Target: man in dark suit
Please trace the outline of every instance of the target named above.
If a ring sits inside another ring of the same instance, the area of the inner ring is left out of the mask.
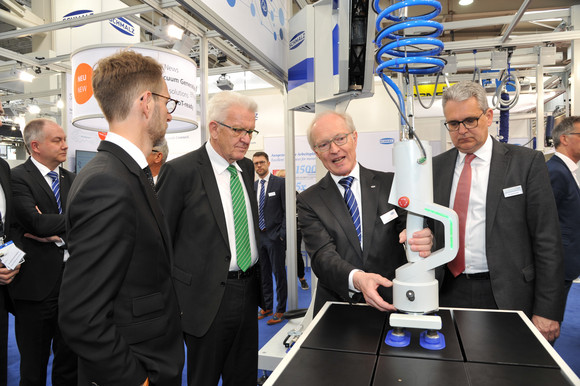
[[[13,270],[9,269],[0,262],[0,385],[6,385],[7,381],[7,352],[8,330],[8,315],[9,309],[12,309],[8,291],[6,286],[12,282],[20,269],[20,264]],[[12,196],[10,168],[8,164],[4,159],[0,159],[0,238],[3,243],[11,240],[11,231],[10,222],[12,219],[12,211],[13,205]],[[0,103],[0,114],[4,112]]]
[[[258,326],[256,315],[258,305],[263,306],[258,261],[258,220],[256,196],[253,191],[254,168],[251,160],[244,157],[254,133],[257,105],[252,99],[234,92],[221,92],[212,97],[208,105],[209,141],[196,150],[166,163],[162,169],[157,186],[161,204],[168,223],[175,253],[173,273],[177,293],[182,311],[182,322],[187,348],[188,385],[217,385],[221,374],[224,386],[256,385],[257,374]]]
[[[329,172],[317,183],[297,196],[298,219],[307,251],[311,258],[312,269],[319,278],[316,294],[314,311],[318,312],[326,301],[365,302],[382,311],[394,311],[391,288],[396,268],[407,262],[402,242],[406,240],[405,228],[406,212],[387,202],[394,174],[370,170],[357,163],[356,156],[357,134],[352,118],[348,115],[330,111],[317,115],[308,130],[307,137],[311,147]],[[430,229],[423,229],[408,240],[414,251],[419,251],[421,256],[427,257],[433,244]],[[350,204],[353,200],[357,202],[354,219],[344,198],[345,192]],[[349,178],[352,182],[349,188],[351,196],[343,185]]]
[[[580,116],[564,118],[552,132],[556,154],[547,162],[547,166],[557,207],[564,253],[565,293],[563,299],[567,298],[572,283],[580,274],[580,191],[578,178],[576,174],[580,160]]]
[[[25,145],[30,155],[27,161],[12,170],[12,185],[14,204],[16,243],[26,254],[26,260],[17,276],[9,287],[10,293],[14,301],[15,325],[15,333],[20,355],[20,369],[21,385],[40,385],[46,383],[47,365],[52,347],[54,354],[52,373],[52,384],[77,385],[77,357],[62,340],[61,332],[58,326],[58,301],[63,269],[68,258],[64,211],[70,187],[74,179],[74,174],[60,167],[66,159],[68,148],[64,131],[59,125],[49,119],[34,119],[25,126],[23,133]]]
[[[184,360],[183,338],[180,326],[179,309],[171,277],[171,242],[162,213],[154,191],[146,158],[155,143],[163,138],[178,101],[170,98],[167,86],[162,76],[163,67],[152,58],[127,50],[99,60],[93,73],[92,84],[96,98],[109,125],[108,137],[99,145],[97,154],[82,170],[71,189],[66,219],[71,256],[65,269],[60,300],[60,324],[66,341],[79,356],[79,385],[180,385]]]
[[[266,152],[256,152],[252,157],[255,169],[259,179],[253,183],[258,203],[258,214],[261,246],[259,250],[263,292],[265,300],[265,309],[259,311],[257,319],[262,319],[273,313],[273,287],[272,272],[276,281],[277,306],[274,315],[267,323],[269,326],[283,321],[283,315],[286,310],[287,294],[287,278],[285,266],[285,247],[286,231],[285,208],[285,180],[269,173],[270,162]]]
[[[472,82],[460,82],[447,89],[443,96],[443,106],[447,128],[455,148],[433,158],[434,202],[456,209],[460,218],[460,227],[465,226],[464,240],[458,247],[464,251],[464,261],[454,260],[446,271],[440,294],[440,306],[513,309],[524,311],[547,340],[552,341],[559,335],[559,323],[563,316],[563,271],[561,242],[556,208],[543,155],[539,152],[523,147],[500,143],[489,136],[488,129],[492,122],[493,112],[488,106],[485,90],[479,84]],[[464,224],[454,201],[468,203]],[[459,183],[463,172],[472,176],[469,183]],[[456,196],[456,190],[465,192]]]

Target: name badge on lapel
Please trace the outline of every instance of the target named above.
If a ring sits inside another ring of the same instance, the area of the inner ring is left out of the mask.
[[[276,196],[276,192],[269,192],[268,195],[269,197],[273,197]]]
[[[523,190],[521,185],[517,185],[519,186],[515,186],[503,189],[503,193],[505,198],[509,198],[510,197],[519,195],[523,194]]]
[[[398,217],[398,215],[395,209],[392,209],[392,210],[380,216],[381,220],[382,220],[383,224],[386,224]]]

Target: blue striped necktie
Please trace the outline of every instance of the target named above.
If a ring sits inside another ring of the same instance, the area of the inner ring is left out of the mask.
[[[259,207],[259,226],[260,230],[264,231],[266,227],[264,215],[265,197],[265,181],[263,178],[261,181],[260,179],[261,188],[260,186]]]
[[[359,241],[359,243],[362,239],[361,228],[360,215],[356,199],[351,189],[351,187],[354,177],[350,176],[340,179],[339,184],[344,187],[345,191],[344,194],[344,198],[355,227]]]
[[[227,169],[230,173],[230,186],[234,218],[235,237],[237,262],[239,269],[245,272],[250,267],[251,261],[251,252],[249,235],[247,214],[244,193],[239,179],[237,170],[234,165],[229,165]]]
[[[51,188],[55,196],[56,201],[57,203],[59,214],[62,214],[62,209],[60,197],[60,187],[58,175],[55,171],[51,171],[47,174],[52,180]]]

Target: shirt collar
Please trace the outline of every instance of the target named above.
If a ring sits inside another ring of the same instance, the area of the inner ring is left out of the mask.
[[[219,155],[209,140],[206,144],[206,150],[213,168],[216,173],[219,174],[223,173],[228,167],[230,164],[220,155]],[[235,161],[233,164],[239,172],[243,171]]]
[[[271,175],[269,171],[266,176],[264,178],[260,178],[260,180],[265,180],[267,184],[269,182],[270,176]]]
[[[37,168],[41,174],[42,176],[46,176],[51,170],[46,166],[38,161],[33,157],[31,156],[30,158],[33,163]],[[55,171],[59,176],[58,166],[52,171]]]
[[[136,161],[140,168],[144,168],[148,166],[146,158],[142,151],[134,144],[130,141],[120,135],[113,132],[108,132],[105,140],[112,143],[117,145],[129,154],[130,157]]]
[[[349,176],[353,176],[355,181],[356,180],[360,181],[360,168],[358,163],[358,161],[352,171],[347,175]],[[339,185],[339,181],[346,176],[337,176],[331,173],[330,175],[336,184]]]
[[[575,171],[580,167],[574,161],[564,154],[557,151],[554,154],[561,158],[566,165],[570,170],[573,173],[577,172]]]

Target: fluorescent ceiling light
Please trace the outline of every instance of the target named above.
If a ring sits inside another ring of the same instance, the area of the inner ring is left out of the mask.
[[[32,82],[32,81],[35,77],[35,76],[25,71],[20,71],[19,74],[19,79],[26,82]]]
[[[459,0],[459,5],[460,5],[464,6],[469,5],[473,3],[473,0]]]

